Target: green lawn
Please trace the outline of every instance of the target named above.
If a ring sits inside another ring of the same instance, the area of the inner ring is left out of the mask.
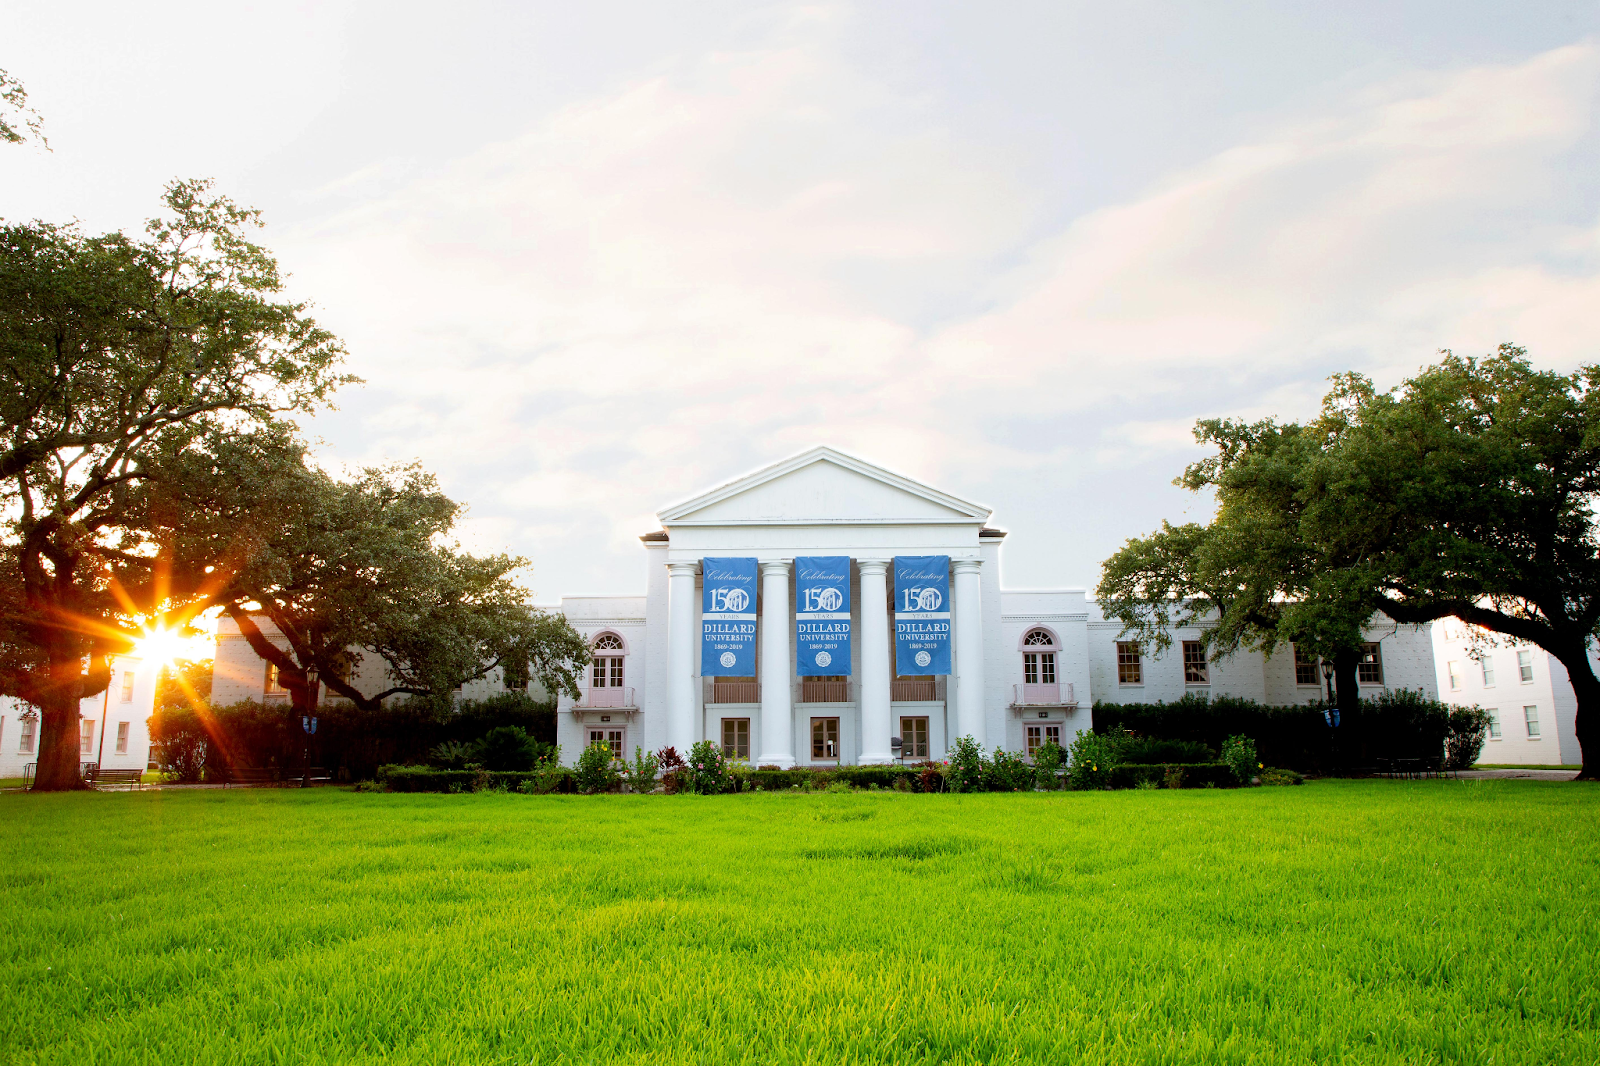
[[[337,1063],[1346,1062],[1593,1063],[1600,1059],[1596,902],[1600,900],[1600,788],[1529,781],[1321,782],[1298,788],[947,797],[891,794],[591,798],[358,794],[331,789],[0,797],[0,1060],[16,1063]]]

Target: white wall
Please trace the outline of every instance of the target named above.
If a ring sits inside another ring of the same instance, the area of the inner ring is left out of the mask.
[[[150,759],[149,720],[153,710],[157,670],[145,667],[142,660],[130,656],[116,658],[112,664],[112,679],[107,691],[80,702],[80,723],[91,723],[93,731],[89,752],[79,754],[79,762],[100,762],[106,769],[145,769]],[[24,703],[10,698],[0,698],[0,778],[22,778],[25,764],[36,762],[42,736],[40,724],[36,718],[33,748],[28,753],[21,750],[22,716],[30,710]],[[116,751],[119,725],[128,725],[127,750],[120,754]],[[132,698],[123,700],[124,677],[133,674]]]
[[[1454,705],[1481,707],[1497,716],[1500,736],[1486,739],[1480,762],[1520,765],[1575,765],[1582,762],[1574,731],[1576,701],[1565,667],[1537,646],[1517,644],[1482,648],[1474,660],[1466,626],[1454,618],[1437,621],[1432,628],[1436,682],[1442,699]],[[1528,736],[1525,707],[1534,706],[1540,730],[1537,737]],[[1522,681],[1517,653],[1526,652],[1533,678]],[[1493,665],[1492,683],[1486,685],[1481,664],[1485,660]],[[1456,682],[1452,685],[1451,666],[1455,666]]]

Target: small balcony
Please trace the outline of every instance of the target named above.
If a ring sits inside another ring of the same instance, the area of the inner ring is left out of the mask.
[[[613,687],[609,686],[601,688],[591,687],[586,692],[578,705],[581,708],[631,708],[636,707],[633,687]]]
[[[891,702],[926,702],[939,700],[937,677],[925,677],[923,678],[896,678],[891,680]]]
[[[1077,703],[1073,684],[1045,683],[1025,684],[1014,685],[1014,707],[1044,706],[1064,707],[1075,707]]]
[[[760,700],[760,683],[754,679],[713,677],[704,679],[704,701],[707,705],[718,704],[758,704]]]
[[[852,685],[848,678],[805,677],[800,679],[797,688],[797,702],[809,704],[820,703],[846,703],[852,700]]]

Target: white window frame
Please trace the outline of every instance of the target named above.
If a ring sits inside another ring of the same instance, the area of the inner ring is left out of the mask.
[[[1541,729],[1537,704],[1523,706],[1525,730],[1529,740],[1534,741],[1542,739]]]
[[[134,671],[124,669],[121,680],[121,703],[133,703],[136,676]]]
[[[1197,640],[1183,640],[1181,644],[1181,654],[1185,685],[1209,685],[1209,666],[1202,642]],[[1191,651],[1198,656],[1197,662],[1191,660]],[[1197,671],[1197,677],[1191,677],[1191,670]]]
[[[1484,688],[1495,688],[1495,670],[1492,656],[1486,653],[1480,661],[1480,667]]]
[[[1024,724],[1024,753],[1029,758],[1033,758],[1040,747],[1052,740],[1059,746],[1064,747],[1064,723],[1053,721],[1041,721]]]
[[[1517,651],[1518,664],[1520,683],[1525,684],[1533,684],[1533,670],[1532,653],[1531,649],[1523,649]]]
[[[23,717],[21,721],[21,727],[19,735],[19,754],[29,755],[36,753],[37,741],[38,717],[31,718]]]
[[[1453,660],[1447,662],[1447,674],[1450,691],[1459,691],[1461,687],[1461,674],[1459,662]]]
[[[94,749],[95,730],[96,724],[95,720],[91,718],[83,718],[80,723],[80,755],[89,755],[93,753]]]
[[[585,748],[593,746],[597,737],[611,748],[614,759],[626,759],[626,725],[615,725],[607,723],[585,725]]]
[[[1487,709],[1488,719],[1488,739],[1493,740],[1498,740],[1502,739],[1502,730],[1498,708],[1492,707]]]
[[[117,722],[117,730],[115,746],[115,754],[122,755],[127,755],[131,729],[128,721]]]
[[[1302,653],[1300,646],[1296,644],[1292,646],[1293,665],[1295,672],[1295,680],[1297,687],[1309,687],[1321,689],[1322,683],[1318,675],[1320,664],[1319,658]],[[1301,680],[1302,668],[1308,669],[1310,673],[1310,681]]]
[[[1358,662],[1357,669],[1357,677],[1358,685],[1374,685],[1381,686],[1385,684],[1381,646],[1378,642],[1367,642],[1362,645],[1361,658]],[[1376,673],[1376,678],[1363,677],[1363,673]],[[1371,662],[1366,661],[1369,653],[1371,657]]]

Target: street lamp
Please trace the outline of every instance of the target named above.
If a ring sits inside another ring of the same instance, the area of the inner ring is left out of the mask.
[[[309,787],[309,746],[311,738],[316,732],[318,720],[315,714],[319,697],[318,671],[314,664],[306,672],[306,688],[310,714],[302,716],[301,723],[305,738],[303,750],[303,769],[302,788]]]
[[[1337,728],[1340,723],[1340,715],[1335,700],[1332,679],[1334,666],[1332,662],[1325,658],[1321,660],[1321,670],[1327,686],[1327,705],[1324,712],[1325,719],[1330,728]]]

